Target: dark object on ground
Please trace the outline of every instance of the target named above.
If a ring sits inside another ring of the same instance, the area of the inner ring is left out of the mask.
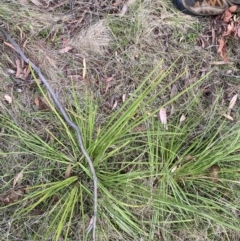
[[[177,9],[186,14],[196,16],[206,16],[219,15],[225,12],[229,7],[233,5],[237,5],[238,7],[238,11],[240,11],[240,0],[173,0],[173,2]]]
[[[95,170],[93,163],[84,146],[83,140],[81,132],[79,128],[75,123],[71,121],[69,117],[52,88],[41,72],[41,70],[32,62],[27,58],[19,46],[11,37],[7,32],[0,27],[0,31],[7,39],[9,41],[16,51],[21,57],[25,63],[29,64],[29,65],[36,73],[49,92],[54,101],[56,105],[56,106],[62,115],[67,124],[73,128],[76,131],[79,147],[86,159],[89,165],[92,175],[94,189],[93,192],[93,196],[94,202],[92,222],[86,230],[86,239],[87,239],[89,232],[92,231],[92,240],[95,241],[96,239],[96,228],[97,206],[97,182],[98,182]]]

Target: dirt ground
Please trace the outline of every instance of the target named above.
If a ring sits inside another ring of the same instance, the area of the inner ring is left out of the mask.
[[[6,2],[2,7],[2,20],[4,28],[13,36],[31,60],[38,65],[58,93],[64,88],[68,88],[72,80],[79,91],[88,86],[102,96],[103,101],[111,102],[112,98],[118,98],[125,94],[131,93],[160,60],[163,60],[166,68],[175,63],[170,79],[184,73],[177,85],[177,91],[181,91],[186,86],[210,72],[201,87],[206,93],[206,102],[220,89],[224,89],[225,98],[231,98],[238,88],[240,54],[238,47],[239,41],[233,38],[228,41],[229,48],[228,52],[229,64],[224,64],[217,52],[217,34],[214,40],[211,34],[213,23],[213,18],[196,18],[184,15],[175,10],[171,2],[159,1],[130,1],[75,1],[70,12],[68,1],[39,1],[35,4],[27,1],[16,1],[10,4]],[[12,94],[13,90],[23,91],[17,96],[24,99],[25,104],[32,105],[31,100],[26,101],[25,94],[30,89],[31,83],[30,75],[23,79],[15,77],[17,54],[9,48],[6,44],[2,44],[2,74],[1,88],[2,94]],[[13,80],[5,81],[6,77]],[[2,43],[4,39],[2,35]]]

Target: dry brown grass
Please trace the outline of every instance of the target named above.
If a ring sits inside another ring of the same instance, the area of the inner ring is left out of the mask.
[[[118,12],[110,14],[99,8],[105,4],[93,5],[93,11],[85,10],[91,5],[77,0],[74,11],[75,15],[69,15],[64,8],[56,8],[54,13],[36,7],[32,5],[18,6],[20,10],[13,21],[6,18],[5,23],[21,46],[27,38],[28,42],[25,51],[28,55],[43,71],[52,84],[57,89],[68,86],[72,78],[80,89],[90,83],[103,94],[106,86],[105,80],[109,77],[114,76],[110,89],[111,95],[121,95],[128,92],[141,82],[142,78],[163,58],[166,68],[177,60],[175,70],[170,79],[183,72],[187,73],[179,84],[179,89],[183,88],[188,83],[212,70],[212,74],[208,78],[210,82],[217,83],[217,88],[222,88],[228,79],[234,80],[233,75],[237,75],[237,60],[236,55],[232,57],[233,64],[229,66],[216,66],[211,63],[220,59],[216,52],[216,46],[205,49],[201,49],[198,44],[198,38],[205,33],[210,23],[210,19],[199,19],[183,15],[175,10],[170,3],[146,0],[141,3],[134,0],[125,16],[119,16]],[[5,54],[10,49],[4,45],[5,51],[2,62],[7,64],[9,68],[14,69],[15,60]],[[73,50],[65,54],[59,54],[59,50],[65,46],[72,46]],[[85,80],[81,79],[83,68],[83,61],[84,57],[86,61],[87,73]],[[6,5],[1,8],[13,10],[15,6]],[[74,25],[74,21],[79,21],[79,25]],[[62,18],[62,23],[57,23]],[[62,43],[63,38],[66,44]]]

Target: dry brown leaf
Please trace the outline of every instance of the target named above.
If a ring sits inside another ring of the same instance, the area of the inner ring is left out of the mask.
[[[171,88],[170,97],[172,98],[178,94],[178,89],[176,84],[173,84]]]
[[[122,97],[122,102],[124,103],[126,100],[126,94],[123,94]]]
[[[210,176],[212,179],[213,183],[217,183],[219,180],[220,167],[217,165],[213,165],[210,169]]]
[[[38,96],[35,96],[34,101],[35,104],[38,108],[39,106],[40,102],[39,104],[39,100]]]
[[[107,82],[105,90],[104,94],[105,93],[106,94],[111,86],[110,82]]]
[[[45,99],[44,97],[39,97],[40,102],[40,106],[38,107],[42,108],[39,110],[51,110],[51,109],[48,103]]]
[[[227,76],[228,75],[232,74],[233,71],[230,69],[226,71]]]
[[[218,52],[221,52],[225,45],[225,42],[223,38],[222,38],[218,40],[219,43]]]
[[[26,39],[23,44],[23,48],[26,48],[26,44],[28,43],[28,39]]]
[[[29,75],[31,71],[31,69],[29,67],[29,66],[23,70],[24,75],[23,76],[24,80],[25,78],[26,80]]]
[[[237,11],[238,7],[237,5],[235,5],[231,6],[228,10],[232,13],[235,13]]]
[[[73,47],[69,46],[67,46],[59,50],[59,54],[60,52],[61,54],[69,52]]]
[[[194,160],[194,157],[190,155],[187,155],[185,158],[186,161],[189,161]]]
[[[216,39],[216,32],[214,28],[212,26],[212,43],[214,46]]]
[[[66,170],[65,175],[65,179],[69,178],[71,174],[72,166],[72,165],[73,164],[69,163]]]
[[[31,2],[37,6],[42,6],[42,3],[38,0],[30,0]]]
[[[111,108],[112,108],[112,107],[114,104],[114,102],[117,96],[116,95],[112,95],[109,100],[109,104]]]
[[[86,231],[91,230],[91,228],[93,224],[93,216],[90,220],[87,228]]]
[[[16,61],[17,70],[16,73],[16,78],[19,78],[22,72],[21,63],[21,62],[18,58]]]
[[[7,103],[8,101],[8,104],[11,104],[12,102],[12,97],[10,95],[6,94],[5,96],[4,94],[4,98]]]
[[[228,36],[233,32],[234,28],[234,22],[230,22],[232,23],[228,24],[227,31],[226,31],[221,35],[224,36]]]
[[[146,131],[146,127],[142,126],[138,126],[134,128],[133,127],[132,132],[136,133],[134,132],[141,132]]]
[[[184,114],[182,114],[180,118],[180,123],[186,120],[186,118]]]
[[[120,5],[123,1],[124,0],[116,0],[115,3],[111,4],[116,7]]]
[[[175,113],[175,109],[174,104],[171,104],[170,115],[171,115]]]
[[[2,197],[0,197],[0,202],[1,202],[5,204],[9,204],[17,202],[24,194],[25,193],[24,188],[25,187],[22,187],[15,190],[13,188],[8,191],[7,194]]]
[[[106,82],[109,82],[113,80],[113,76],[109,77],[106,79]]]
[[[12,69],[7,69],[7,73],[12,75],[16,73],[16,71]]]
[[[16,50],[13,46],[12,44],[5,42],[3,43],[8,46],[14,50],[15,52]]]
[[[227,62],[227,63],[224,61],[215,61],[211,62],[211,64],[216,65],[220,65],[231,64],[231,62]]]
[[[161,122],[166,130],[168,130],[167,121],[167,119],[166,108],[161,108],[159,112],[159,117]]]
[[[43,215],[44,213],[44,211],[39,209],[33,209],[31,212],[32,215]]]
[[[178,168],[177,165],[175,166],[171,169],[171,173],[175,172],[177,169]]]
[[[22,57],[20,61],[21,61],[21,67],[23,70],[24,66],[24,62],[25,63],[23,59]]]
[[[227,52],[226,41],[223,39],[225,38],[221,38],[218,40],[219,46],[217,51],[225,62],[228,62],[227,56]]]
[[[232,117],[228,114],[223,114],[223,116],[227,118],[229,120],[233,121],[234,120],[233,117]]]
[[[229,22],[232,17],[232,13],[228,10],[227,9],[223,15],[223,22],[228,23],[229,23]]]
[[[237,8],[237,6],[235,5],[233,6],[232,6],[224,12],[224,13],[222,17],[223,22],[228,23],[229,23],[233,15],[232,13],[236,12]]]
[[[86,64],[86,60],[87,59],[83,58],[83,69],[82,78],[85,79],[87,70]]]
[[[110,82],[112,81],[114,77],[112,75],[110,78],[109,76],[106,80],[107,85],[106,83],[105,94],[106,94],[111,86],[111,83]]]
[[[27,5],[28,1],[26,0],[19,0],[19,3],[22,5]]]
[[[48,56],[47,55],[45,56],[48,61],[53,68],[57,69],[57,64],[56,66],[55,61]]]
[[[238,95],[237,94],[233,96],[231,100],[228,108],[231,110],[233,109],[236,103]]]
[[[15,187],[18,182],[22,179],[23,175],[23,171],[19,172],[14,178],[13,183],[13,187]]]
[[[119,101],[115,100],[113,106],[112,105],[112,110],[114,110],[117,106],[118,102]]]
[[[201,48],[204,49],[205,47],[205,41],[203,37],[199,37],[201,38],[199,39]]]
[[[125,3],[122,8],[120,14],[120,16],[124,16],[126,13],[128,9],[128,5]]]
[[[37,107],[38,107],[39,111],[47,111],[51,110],[51,109],[48,103],[44,98],[45,97],[41,97],[36,95],[34,99],[34,102]]]

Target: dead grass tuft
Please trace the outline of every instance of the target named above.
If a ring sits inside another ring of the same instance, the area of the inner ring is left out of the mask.
[[[96,54],[102,56],[106,54],[112,40],[112,38],[109,29],[106,24],[106,21],[102,20],[94,24],[89,26],[88,27],[87,29],[83,29],[79,34],[77,34],[71,42],[72,46],[73,46],[82,54],[87,57],[90,57],[90,54]]]

